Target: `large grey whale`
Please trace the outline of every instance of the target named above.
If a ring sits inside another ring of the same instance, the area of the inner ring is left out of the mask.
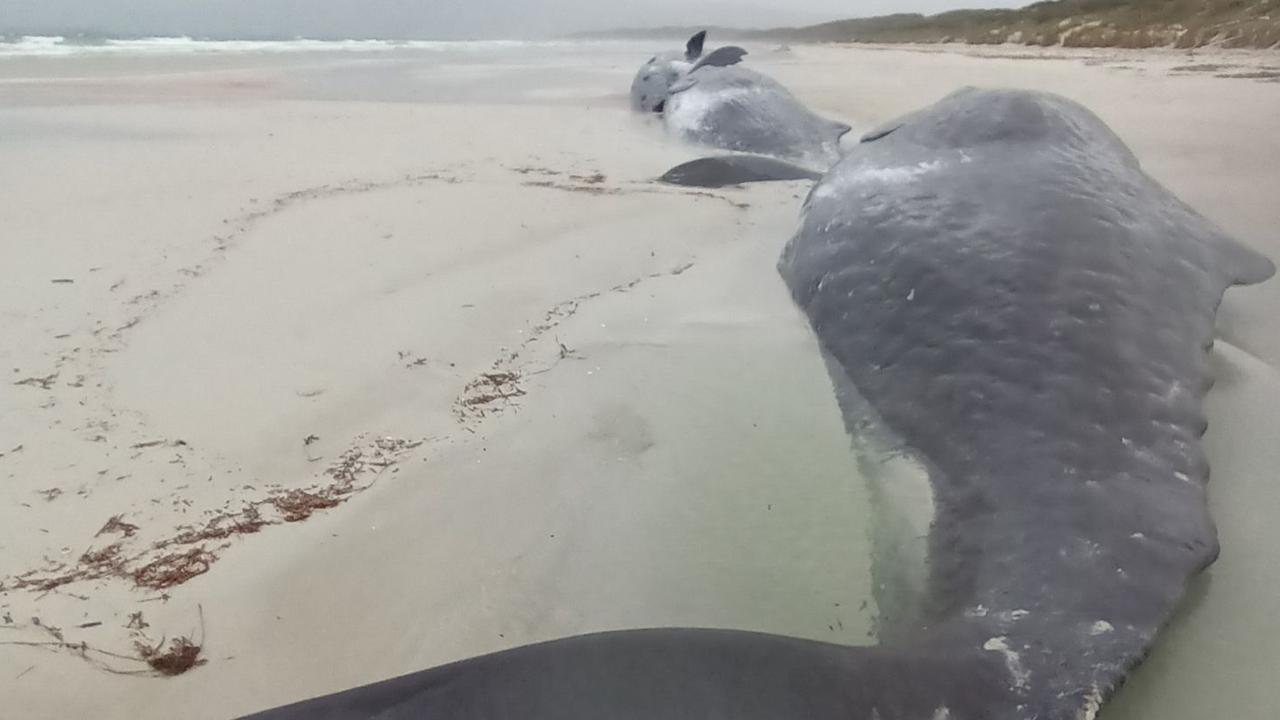
[[[783,159],[825,171],[839,158],[841,138],[852,129],[848,125],[824,119],[811,111],[778,82],[759,72],[739,65],[747,51],[735,46],[722,47],[703,55],[706,34],[704,30],[690,39],[683,54],[670,52],[654,56],[637,71],[629,93],[634,111],[661,114],[668,133],[690,143],[737,152],[761,154]]]
[[[924,642],[943,658],[985,647],[1008,658],[1005,694],[975,718],[1088,718],[1141,659],[1194,576],[1215,559],[1219,548],[1206,501],[1207,463],[1199,441],[1207,425],[1200,403],[1211,383],[1206,350],[1213,344],[1215,311],[1227,286],[1262,281],[1275,272],[1271,262],[1232,240],[1144,173],[1128,148],[1092,113],[1065,98],[1040,93],[966,89],[871,134],[810,191],[801,228],[788,246],[778,267],[823,345],[836,386],[856,389],[856,402],[843,404],[851,432],[872,417],[929,467],[936,513],[929,539],[929,583],[919,616],[890,629],[893,635]]]
[[[1275,272],[1271,262],[1232,240],[1145,174],[1123,143],[1094,114],[1061,97],[1029,92],[965,90],[873,133],[815,185],[778,267],[822,345],[850,432],[888,435],[927,466],[936,504],[929,540],[929,579],[918,612],[883,630],[881,646],[862,648],[744,632],[688,629],[637,630],[573,638],[496,653],[251,716],[257,720],[384,718],[663,719],[1090,720],[1146,652],[1194,576],[1214,560],[1218,545],[1206,502],[1207,464],[1200,443],[1216,310],[1227,286],[1262,281]]]
[[[852,129],[846,124],[826,120],[810,110],[774,79],[751,69],[735,65],[724,67],[696,67],[670,87],[664,115],[667,131],[686,142],[732,151],[761,154],[789,160],[814,168],[826,170],[840,157],[840,139]]]

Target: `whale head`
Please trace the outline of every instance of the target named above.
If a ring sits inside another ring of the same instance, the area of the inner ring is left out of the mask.
[[[632,109],[638,112],[651,113],[663,113],[669,93],[669,88],[685,74],[702,56],[707,31],[700,31],[689,39],[684,52],[667,52],[654,56],[639,69],[632,83],[630,96]]]

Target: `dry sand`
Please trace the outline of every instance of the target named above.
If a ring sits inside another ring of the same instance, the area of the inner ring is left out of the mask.
[[[794,224],[803,184],[698,194],[655,185],[650,179],[700,151],[678,146],[627,112],[623,93],[647,45],[359,55],[10,59],[0,62],[0,261],[10,279],[0,287],[0,370],[12,379],[0,385],[0,583],[28,586],[0,593],[0,642],[87,644],[89,661],[67,648],[0,645],[0,718],[222,718],[504,647],[594,630],[665,625],[737,627],[853,643],[870,641],[869,502],[814,343],[772,267]],[[1216,75],[1250,74],[1274,62],[1264,53],[1062,52],[757,47],[752,58],[817,108],[865,129],[967,84],[1045,88],[1084,101],[1115,127],[1155,176],[1228,230],[1278,258],[1280,83]],[[1222,311],[1208,441],[1223,555],[1108,718],[1275,718],[1280,698],[1271,670],[1280,659],[1280,541],[1275,408],[1280,406],[1280,282],[1232,293]],[[203,642],[206,664],[174,679],[111,674],[148,668],[120,655],[185,634]]]

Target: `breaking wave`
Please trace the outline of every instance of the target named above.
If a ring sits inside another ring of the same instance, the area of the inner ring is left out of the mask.
[[[490,41],[450,41],[326,40],[304,39],[282,40],[213,40],[184,37],[162,37],[123,39],[50,36],[0,36],[0,57],[58,57],[103,54],[136,55],[164,55],[261,53],[268,54],[314,52],[393,52],[399,50],[456,51],[535,47],[556,47],[573,43],[550,41],[533,42],[496,40]]]

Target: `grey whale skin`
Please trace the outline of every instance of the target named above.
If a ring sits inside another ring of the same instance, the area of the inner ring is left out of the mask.
[[[1214,560],[1218,545],[1206,503],[1208,468],[1200,443],[1215,311],[1227,286],[1262,281],[1275,271],[1270,262],[1227,237],[1143,173],[1132,154],[1093,114],[1061,97],[1026,92],[965,90],[871,135],[813,187],[800,226],[778,267],[820,340],[851,433],[873,420],[927,465],[936,502],[930,536],[930,578],[919,616],[882,630],[881,646],[860,648],[736,631],[665,629],[598,634],[517,648],[262,713],[255,720],[472,718],[591,719],[1090,720],[1146,652],[1194,576]]]
[[[852,129],[848,125],[826,120],[812,112],[779,83],[766,75],[740,66],[714,67],[696,67],[672,86],[665,107],[665,122],[669,132],[688,142],[726,150],[767,155],[794,161],[813,168],[828,169],[840,156],[840,139]]]
[[[725,150],[774,156],[826,171],[839,157],[840,139],[852,129],[847,125],[826,120],[809,110],[776,80],[739,64],[747,52],[741,48],[727,45],[704,55],[705,30],[689,39],[684,53],[669,52],[654,56],[637,71],[629,93],[633,111],[661,114],[668,132],[688,142]]]
[[[759,155],[728,155],[716,157],[696,159],[673,168],[659,178],[660,182],[677,185],[716,188],[747,183],[792,180],[806,180],[815,181],[821,179],[822,174],[775,158]]]
[[[863,402],[841,403],[851,431],[871,420],[881,423],[929,468],[936,514],[929,538],[929,581],[921,618],[888,634],[930,643],[944,657],[982,646],[1007,657],[1009,696],[973,718],[1089,718],[1145,654],[1194,576],[1215,560],[1219,547],[1205,497],[1209,468],[1199,441],[1207,426],[1200,402],[1211,384],[1206,350],[1213,344],[1215,313],[1227,286],[1261,282],[1275,273],[1271,261],[1235,242],[1146,175],[1125,145],[1092,113],[1065,98],[1032,92],[964,90],[871,134],[810,191],[801,228],[783,254],[778,269],[821,340],[836,387],[852,388]]]
[[[630,101],[632,109],[637,112],[652,113],[661,113],[668,97],[669,89],[702,55],[707,31],[700,31],[690,38],[683,53],[673,52],[665,52],[654,56],[637,71],[630,89]]]

